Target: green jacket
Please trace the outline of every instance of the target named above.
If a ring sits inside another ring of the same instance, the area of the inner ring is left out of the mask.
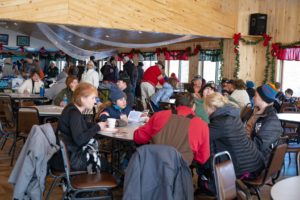
[[[62,89],[54,99],[54,104],[58,106],[59,106],[61,101],[63,101],[64,95],[66,94],[68,101],[68,103],[72,102],[72,99],[73,93],[70,89],[66,88],[65,88],[63,89]]]
[[[209,117],[205,110],[204,109],[204,105],[203,107],[204,100],[202,99],[195,99],[196,109],[195,114],[196,112],[196,116],[200,117],[201,119],[207,123],[209,123]]]

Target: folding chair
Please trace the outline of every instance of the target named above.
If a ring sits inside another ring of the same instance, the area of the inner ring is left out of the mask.
[[[225,152],[220,152],[214,155],[213,160],[214,177],[216,186],[217,195],[217,199],[220,200],[235,199],[239,196],[239,199],[251,199],[251,195],[246,185],[244,185],[242,181],[236,179],[234,168],[231,157],[228,151],[223,151]],[[225,156],[229,159],[222,162],[217,163],[217,161],[221,156]]]
[[[111,174],[107,173],[86,174],[72,175],[71,177],[71,168],[69,158],[66,147],[65,143],[63,142],[61,138],[60,139],[60,145],[63,159],[65,172],[67,183],[67,188],[63,195],[63,200],[69,194],[71,199],[113,199],[111,189],[117,186],[116,180],[114,178]],[[93,192],[97,192],[99,191],[104,192],[104,196],[94,197],[77,197],[77,195],[81,193]]]

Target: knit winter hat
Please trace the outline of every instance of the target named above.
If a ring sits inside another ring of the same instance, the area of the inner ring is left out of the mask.
[[[275,97],[277,93],[277,90],[276,90],[274,85],[269,83],[270,84],[265,84],[257,88],[257,91],[261,98],[267,103],[271,103],[275,101]]]
[[[119,89],[115,87],[113,87],[110,89],[110,93],[109,98],[112,102],[116,102],[115,101],[124,97],[126,97],[124,92],[123,92]]]
[[[247,80],[246,83],[246,87],[249,88],[254,88],[255,87],[255,83],[253,81]]]

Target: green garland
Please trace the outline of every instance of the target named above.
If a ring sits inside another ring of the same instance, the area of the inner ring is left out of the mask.
[[[240,70],[240,56],[239,49],[239,45],[235,45],[235,51],[236,55],[235,60],[235,64],[236,68],[235,66],[233,77],[236,79],[238,78],[238,74]]]
[[[220,46],[220,74],[218,82],[219,80],[219,84],[223,78],[224,74],[224,39],[221,39],[219,44]]]
[[[284,48],[282,49],[287,48],[294,47],[300,45],[300,41],[296,41],[296,42],[283,45],[280,43],[276,43],[281,47],[279,48]]]
[[[267,45],[267,46],[265,55],[266,59],[267,64],[266,62],[264,77],[263,84],[267,83],[267,82],[269,75],[270,60],[270,58],[269,45]]]
[[[268,43],[270,40],[272,38],[267,35],[260,38],[254,41],[250,40],[247,40],[241,37],[240,32],[239,34],[235,34],[233,38],[234,40],[234,47],[235,45],[234,52],[236,53],[235,62],[235,67],[233,76],[234,78],[238,78],[238,74],[240,70],[240,62],[239,41],[247,45],[256,45],[261,42],[264,42],[264,44],[262,45],[266,46],[266,54],[265,52],[266,62],[267,62],[265,67],[264,78],[263,83],[266,83],[269,79],[269,75],[270,77],[270,79],[273,83],[275,80],[275,59],[273,56],[271,60],[271,57],[270,46]],[[264,38],[267,37],[269,38]]]

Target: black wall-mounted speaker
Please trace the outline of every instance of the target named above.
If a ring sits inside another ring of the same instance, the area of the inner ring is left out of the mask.
[[[261,35],[265,33],[266,33],[267,21],[267,16],[266,14],[254,13],[256,14],[251,14],[250,17],[249,31],[249,35]]]

